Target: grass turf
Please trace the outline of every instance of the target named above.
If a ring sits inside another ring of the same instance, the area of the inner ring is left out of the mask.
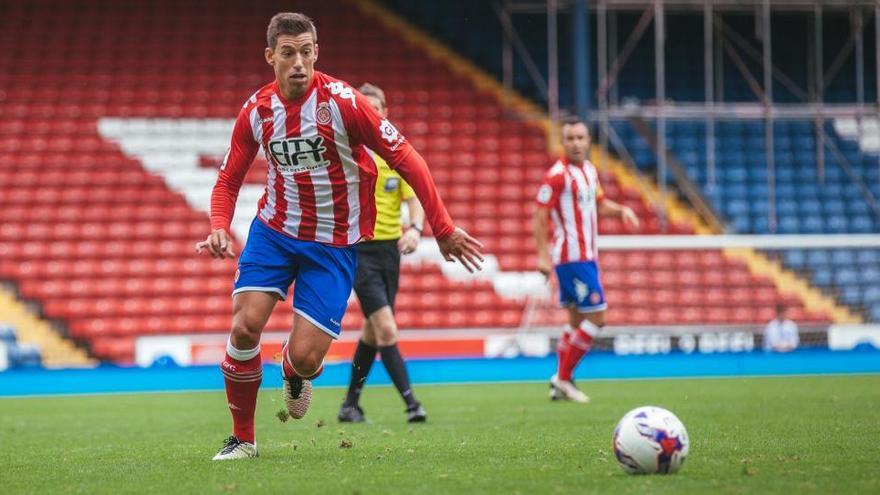
[[[3,493],[325,493],[329,494],[448,493],[744,493],[880,493],[880,376],[851,376],[603,382],[582,383],[594,401],[588,405],[548,402],[545,384],[502,384],[416,387],[429,413],[429,424],[406,425],[401,401],[390,387],[367,387],[362,402],[371,424],[339,425],[334,418],[343,393],[341,389],[317,389],[307,419],[282,423],[275,416],[282,407],[279,390],[263,389],[258,407],[257,428],[261,458],[219,463],[209,461],[230,429],[223,392],[13,399],[0,399],[0,475]],[[691,438],[690,455],[681,472],[672,476],[626,476],[618,467],[609,446],[613,427],[626,410],[647,404],[661,405],[674,411],[687,426]]]

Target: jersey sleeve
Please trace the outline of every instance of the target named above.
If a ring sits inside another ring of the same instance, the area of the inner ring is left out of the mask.
[[[548,172],[540,186],[536,198],[536,202],[538,206],[549,208],[554,208],[558,201],[560,193],[563,187],[563,175],[558,173]]]
[[[346,123],[347,129],[353,142],[368,147],[384,159],[392,170],[396,170],[410,186],[421,203],[435,237],[443,239],[451,235],[456,228],[436,188],[426,162],[389,120],[381,117],[361,93],[354,91],[354,97],[351,102],[345,101],[340,103]]]
[[[211,195],[211,225],[214,230],[223,229],[229,232],[230,226],[234,213],[235,205],[241,186],[259,148],[259,143],[255,140],[250,120],[251,105],[246,104],[239,113],[234,126],[229,149],[221,165],[219,174]]]

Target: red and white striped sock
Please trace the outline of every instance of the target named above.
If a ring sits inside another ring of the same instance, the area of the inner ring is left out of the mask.
[[[224,377],[228,406],[233,418],[233,433],[240,441],[255,443],[254,420],[257,397],[262,378],[262,365],[259,346],[249,350],[240,350],[235,348],[230,341],[227,345],[227,350],[225,358],[221,365],[221,371]]]
[[[562,371],[559,375],[559,379],[571,380],[575,369],[583,357],[591,348],[594,336],[598,333],[598,327],[585,319],[572,334],[570,338],[570,346],[568,351],[564,357],[563,365],[560,367]]]
[[[564,331],[557,343],[556,354],[557,352],[557,378],[561,380],[570,380],[571,378],[570,374],[566,375],[566,371],[564,365],[567,355],[570,350],[572,329],[568,326]]]

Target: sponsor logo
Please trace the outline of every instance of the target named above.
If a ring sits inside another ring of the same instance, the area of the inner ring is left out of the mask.
[[[282,173],[294,173],[326,167],[331,163],[323,156],[328,149],[324,145],[324,138],[320,136],[314,137],[298,137],[269,141],[268,146],[268,154],[278,170]]]
[[[274,123],[274,116],[270,116],[272,117],[268,117],[260,119],[258,122],[259,125],[262,125],[268,122],[270,122]]]
[[[330,108],[329,103],[323,102],[318,105],[316,112],[316,119],[319,124],[324,125],[330,123],[332,116]]]
[[[599,293],[598,292],[594,292],[590,294],[590,300],[591,304],[596,305],[600,303],[601,297]]]
[[[225,170],[230,154],[231,150],[227,150],[227,152],[224,157],[221,164],[220,169],[220,171]]]
[[[338,326],[342,325],[339,322],[332,318],[330,318],[329,321],[335,325]]]
[[[355,95],[352,89],[341,82],[337,81],[333,81],[324,85],[325,88],[330,90],[332,94],[341,98],[350,100],[354,108],[357,108]]]
[[[401,133],[398,131],[394,125],[390,123],[387,119],[383,119],[380,124],[379,128],[382,139],[389,143],[391,151],[395,151],[402,145],[405,140]]]
[[[237,282],[238,282],[240,275],[240,271],[241,270],[237,269],[234,275],[234,283]]]
[[[384,191],[389,193],[394,191],[398,189],[400,181],[400,179],[396,177],[388,177],[385,182],[384,187]]]

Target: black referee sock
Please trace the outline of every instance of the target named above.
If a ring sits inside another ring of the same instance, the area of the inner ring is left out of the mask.
[[[351,377],[344,405],[347,406],[357,406],[361,393],[367,377],[373,364],[378,349],[366,343],[362,340],[359,341],[354,354]]]
[[[415,407],[418,403],[412,391],[408,375],[403,358],[399,351],[397,344],[389,346],[379,347],[379,352],[384,366],[408,408]]]

